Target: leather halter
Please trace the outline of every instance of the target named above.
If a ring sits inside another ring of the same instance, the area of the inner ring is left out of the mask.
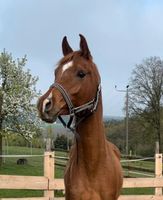
[[[61,116],[58,116],[58,118],[61,122],[65,128],[67,128],[72,131],[75,135],[75,136],[79,137],[79,136],[76,131],[76,129],[80,122],[82,121],[94,112],[96,111],[99,100],[99,98],[101,90],[101,84],[98,85],[95,98],[88,102],[80,106],[76,107],[75,108],[72,102],[68,93],[61,84],[57,83],[53,83],[50,87],[51,88],[56,88],[62,95],[68,107],[69,111],[69,121],[66,123]],[[81,117],[78,114],[84,111],[87,111],[86,114]],[[75,119],[75,124],[74,127],[71,126],[74,119]],[[77,117],[78,119],[78,121],[76,121]]]

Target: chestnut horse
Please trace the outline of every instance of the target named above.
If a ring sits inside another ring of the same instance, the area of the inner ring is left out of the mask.
[[[43,96],[41,96],[38,102],[38,108],[40,116],[43,120],[49,123],[53,123],[58,116],[63,125],[75,132],[75,142],[71,150],[69,162],[66,169],[64,178],[66,191],[66,200],[117,200],[119,196],[122,185],[122,171],[120,163],[120,153],[116,146],[106,140],[103,123],[103,116],[102,101],[100,81],[100,76],[92,58],[91,54],[84,36],[80,35],[80,51],[73,51],[69,45],[65,36],[62,42],[62,48],[64,57],[60,60],[56,69],[55,70],[55,82]],[[70,115],[70,121],[66,124],[60,115]],[[74,127],[71,126],[73,122]]]

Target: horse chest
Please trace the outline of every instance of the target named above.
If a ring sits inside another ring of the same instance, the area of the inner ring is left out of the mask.
[[[116,195],[115,191],[112,191],[105,187],[105,189],[100,187],[101,188],[97,187],[97,188],[90,184],[88,184],[90,185],[81,183],[77,185],[72,185],[71,187],[67,187],[66,190],[66,200],[116,200],[117,193]]]
[[[97,170],[96,174],[93,175],[95,176],[90,176],[85,170],[78,168],[74,168],[70,165],[65,175],[66,195],[66,200],[111,200],[115,200],[117,195],[115,191],[116,190],[115,183],[109,176],[106,172]],[[108,189],[111,188],[113,189]]]

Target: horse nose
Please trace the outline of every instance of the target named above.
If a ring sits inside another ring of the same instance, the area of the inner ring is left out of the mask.
[[[47,113],[52,109],[53,103],[51,98],[48,98],[44,100],[43,105],[43,112]]]

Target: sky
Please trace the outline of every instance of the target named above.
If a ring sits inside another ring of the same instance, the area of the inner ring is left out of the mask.
[[[154,56],[158,56],[163,58],[163,1],[161,0],[96,0],[18,0],[0,0],[0,52],[4,49],[12,54],[15,59],[20,58],[27,54],[28,61],[26,67],[31,70],[32,75],[40,77],[37,85],[37,89],[42,91],[42,93],[46,92],[49,87],[54,81],[54,77],[53,73],[55,66],[62,56],[61,42],[63,37],[66,35],[71,46],[75,50],[79,50],[79,33],[83,34],[87,39],[88,45],[95,62],[98,67],[102,80],[102,91],[103,97],[104,115],[115,116],[125,116],[123,109],[125,101],[125,92],[121,93],[115,90],[115,84],[117,88],[125,90],[129,82],[132,71],[136,64],[140,64],[145,57]]]

